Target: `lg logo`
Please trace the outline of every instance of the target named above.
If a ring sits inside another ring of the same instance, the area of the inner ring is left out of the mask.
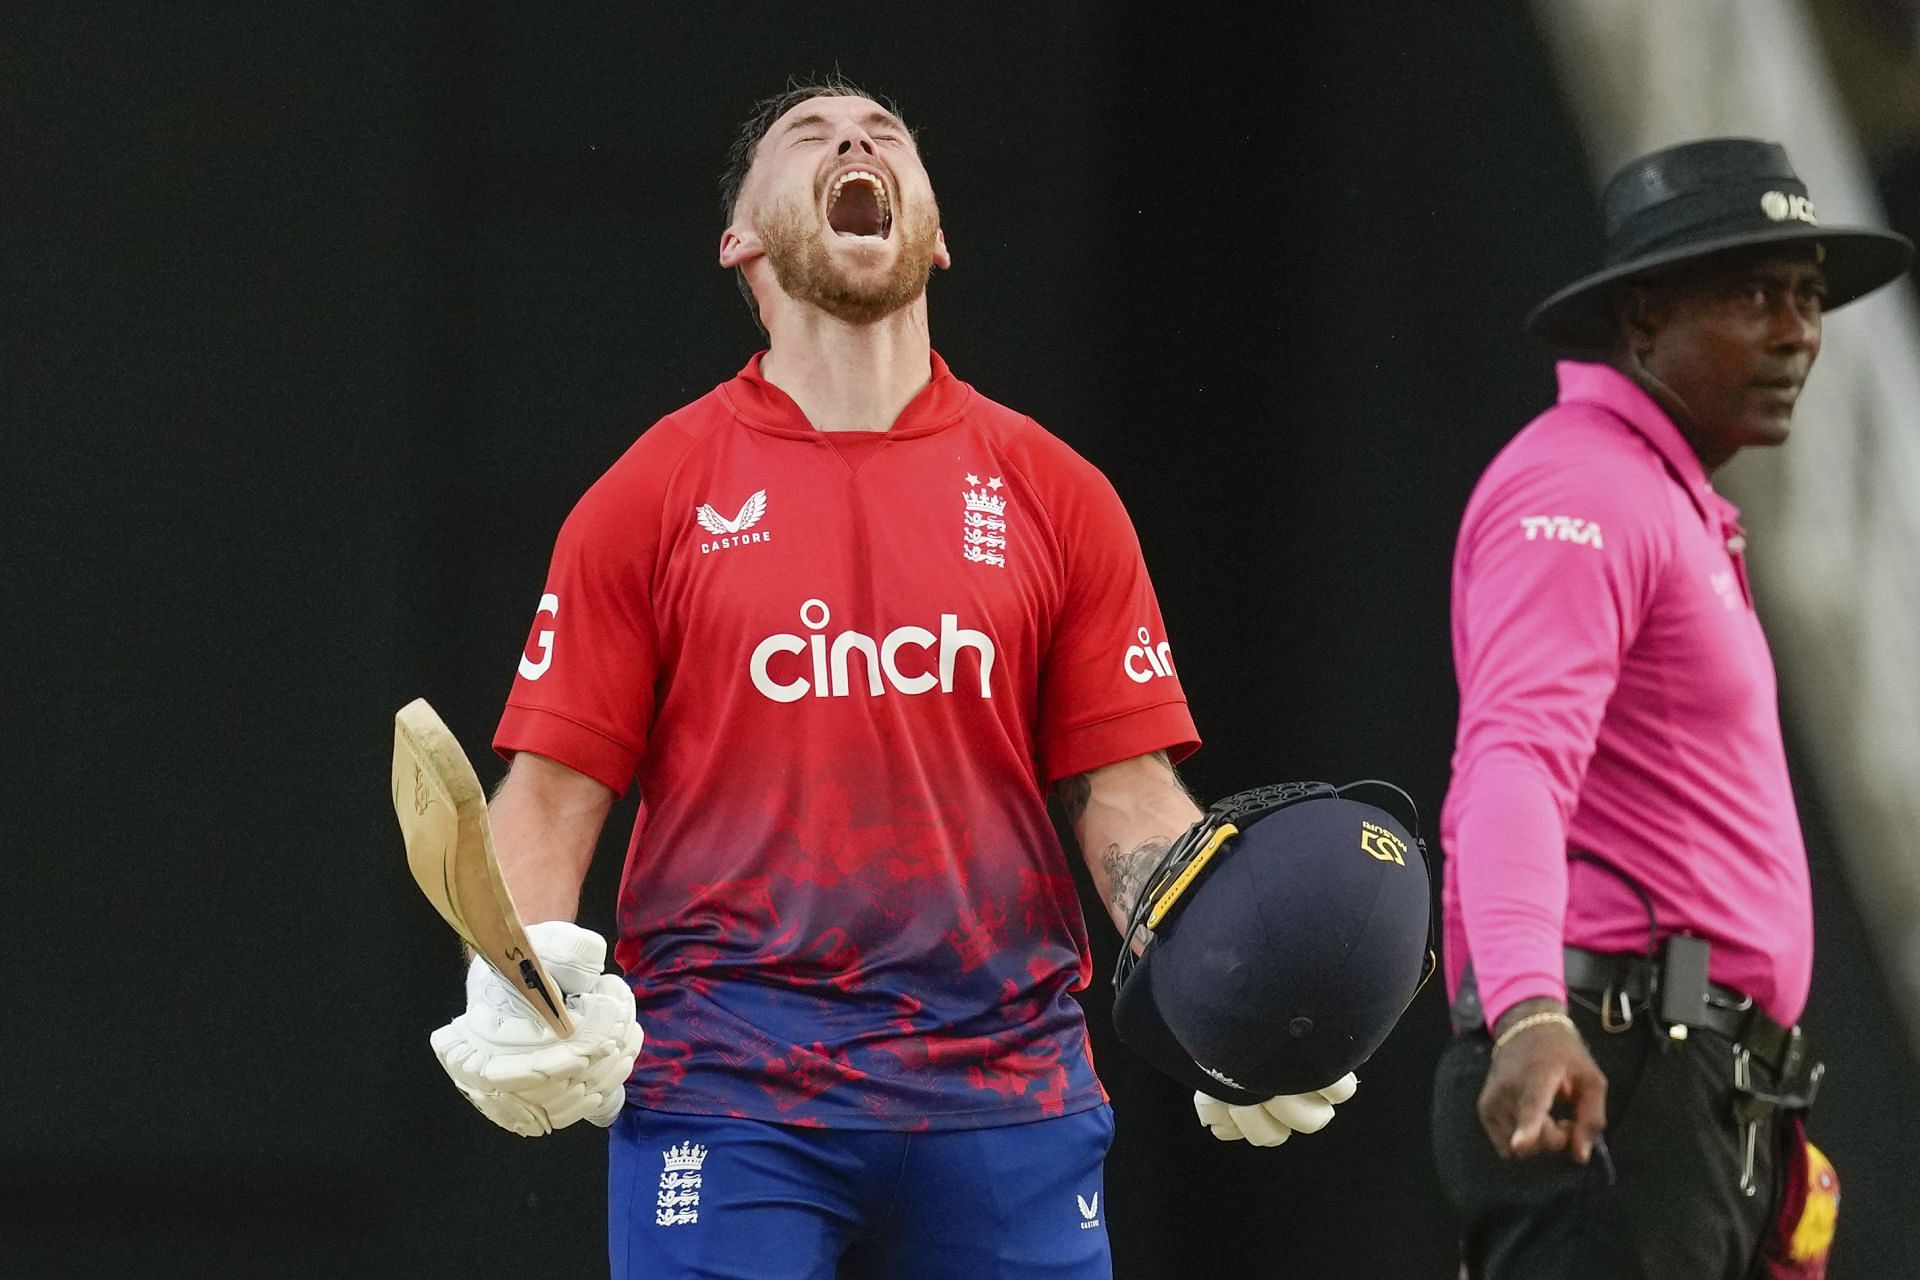
[[[1136,683],[1145,683],[1157,678],[1167,678],[1174,674],[1170,656],[1170,642],[1163,641],[1156,646],[1151,640],[1149,630],[1143,626],[1137,633],[1140,644],[1127,648],[1122,663],[1129,679]]]
[[[530,681],[537,680],[546,673],[552,663],[554,632],[550,627],[541,627],[542,619],[557,620],[558,600],[556,595],[549,593],[542,595],[534,622],[534,631],[528,647],[538,654],[536,658],[523,651],[518,667],[519,675]]]
[[[856,631],[844,631],[829,639],[824,633],[831,617],[829,606],[819,599],[809,599],[801,606],[800,617],[810,636],[782,632],[763,639],[752,652],[748,671],[755,689],[773,701],[789,704],[811,694],[815,698],[850,697],[858,678],[851,671],[851,655],[859,654],[867,694],[881,697],[888,688],[912,696],[938,689],[944,693],[955,692],[958,655],[970,649],[978,656],[979,697],[990,698],[990,678],[997,651],[991,638],[982,632],[960,627],[956,614],[941,614],[939,635],[920,626],[902,626],[877,639]],[[913,673],[902,669],[902,656],[908,649],[935,656],[912,664],[924,668]],[[780,662],[777,673],[774,664],[781,654],[794,656]],[[810,664],[792,659],[810,653]],[[791,679],[776,679],[776,674],[791,674]]]

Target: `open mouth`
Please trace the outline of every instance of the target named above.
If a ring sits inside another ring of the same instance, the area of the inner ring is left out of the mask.
[[[839,174],[828,196],[827,221],[833,232],[844,237],[885,239],[891,231],[892,214],[885,186],[878,176],[866,170],[855,169]]]

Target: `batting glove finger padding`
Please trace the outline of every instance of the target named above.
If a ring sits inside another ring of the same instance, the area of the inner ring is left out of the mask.
[[[1321,1097],[1327,1102],[1336,1106],[1349,1100],[1357,1090],[1357,1077],[1350,1071],[1333,1084],[1318,1091]]]
[[[1296,1132],[1315,1133],[1332,1120],[1336,1105],[1351,1098],[1357,1089],[1357,1078],[1350,1072],[1332,1085],[1308,1093],[1278,1096],[1253,1105],[1231,1105],[1202,1093],[1195,1093],[1195,1108],[1200,1122],[1222,1141],[1245,1140],[1257,1146],[1278,1146]]]
[[[456,1082],[456,1086],[467,1100],[483,1115],[498,1126],[524,1137],[539,1137],[551,1132],[553,1127],[543,1112],[510,1095],[474,1091]]]
[[[1275,1097],[1259,1104],[1259,1108],[1280,1125],[1294,1132],[1314,1133],[1325,1127],[1333,1117],[1333,1106],[1316,1093]]]
[[[1233,1121],[1229,1104],[1197,1091],[1194,1096],[1196,1111],[1202,1125],[1210,1129],[1215,1137],[1223,1141],[1241,1140],[1244,1135]]]
[[[600,973],[606,945],[596,934],[564,922],[548,922],[529,928],[529,935],[564,993],[576,1030],[564,1040],[533,1016],[519,995],[484,962],[475,959],[467,976],[468,1010],[431,1034],[431,1043],[437,1058],[464,1096],[494,1123],[523,1136],[538,1136],[585,1118],[603,1127],[612,1123],[624,1102],[624,1085],[643,1044],[632,991],[618,975]]]
[[[1260,1147],[1280,1146],[1292,1136],[1293,1130],[1265,1109],[1268,1104],[1247,1105],[1230,1108],[1232,1120],[1244,1139],[1252,1145]]]

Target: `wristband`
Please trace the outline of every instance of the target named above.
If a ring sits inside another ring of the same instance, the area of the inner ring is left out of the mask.
[[[1511,1025],[1494,1041],[1493,1050],[1497,1051],[1521,1033],[1533,1027],[1552,1023],[1562,1025],[1579,1036],[1578,1028],[1567,1013],[1557,1010],[1549,1010],[1535,1013],[1524,1017]]]

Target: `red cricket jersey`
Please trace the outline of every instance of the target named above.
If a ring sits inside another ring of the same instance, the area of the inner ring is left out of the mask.
[[[1091,971],[1071,873],[1045,810],[1047,782],[1162,748],[1181,758],[1198,745],[1133,528],[1105,477],[1030,419],[982,397],[933,356],[931,381],[886,433],[818,432],[752,360],[738,377],[652,427],[587,493],[567,521],[494,746],[544,755],[623,791],[637,776],[643,800],[619,890],[617,959],[633,984],[647,1038],[628,1091],[651,1109],[849,1128],[965,1128],[1065,1114],[1103,1101],[1074,1000]]]

